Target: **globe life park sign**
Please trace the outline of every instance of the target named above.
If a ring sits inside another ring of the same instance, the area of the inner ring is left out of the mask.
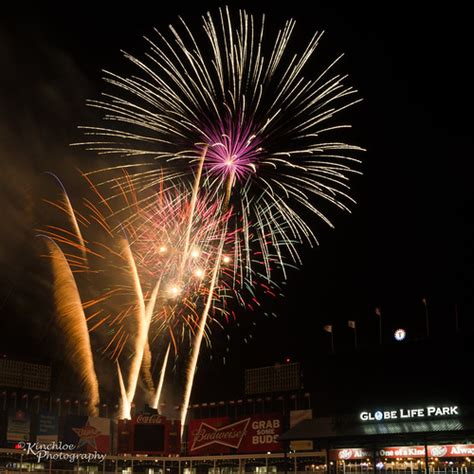
[[[433,406],[429,406],[416,408],[400,408],[388,410],[366,411],[359,412],[359,419],[363,422],[375,421],[377,422],[395,420],[413,420],[425,418],[442,418],[460,416],[460,411],[458,406],[453,405]]]

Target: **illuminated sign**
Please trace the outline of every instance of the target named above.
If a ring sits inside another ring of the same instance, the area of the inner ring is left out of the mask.
[[[393,410],[378,410],[373,412],[365,411],[360,412],[359,417],[360,421],[374,421],[397,420],[410,420],[422,418],[439,417],[448,417],[460,415],[458,406],[426,406],[428,407],[416,408],[401,408]]]
[[[228,453],[233,449],[239,453],[262,452],[280,452],[283,448],[278,439],[283,429],[281,414],[266,414],[264,415],[255,415],[240,420],[232,421],[227,417],[204,419],[196,419],[191,421],[189,431],[189,445],[191,454],[209,454]]]
[[[470,444],[454,444],[452,445],[432,445],[428,446],[428,457],[433,458],[467,457],[474,456],[474,445]],[[382,448],[377,451],[377,456],[384,459],[411,458],[425,458],[425,447],[421,445],[416,446],[409,446],[387,447]],[[372,459],[373,453],[363,448],[347,448],[343,449],[330,450],[330,460],[341,461],[368,459]],[[381,465],[384,462],[380,461]]]

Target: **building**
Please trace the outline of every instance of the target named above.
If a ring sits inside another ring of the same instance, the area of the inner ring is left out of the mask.
[[[449,472],[471,472],[474,467],[474,411],[472,407],[453,403],[432,403],[428,401],[416,405],[370,408],[362,407],[355,412],[344,416],[318,417],[300,422],[281,436],[280,440],[285,443],[308,440],[312,442],[314,449],[324,450],[329,463],[329,472],[336,473],[371,471],[384,471]]]

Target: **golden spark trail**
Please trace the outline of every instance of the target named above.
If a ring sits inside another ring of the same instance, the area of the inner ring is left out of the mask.
[[[135,395],[141,367],[142,367],[145,351],[148,344],[148,333],[152,315],[155,305],[161,281],[160,279],[156,285],[149,300],[148,305],[145,305],[142,289],[135,261],[128,242],[124,238],[122,241],[123,252],[128,263],[133,280],[133,284],[135,295],[137,300],[136,321],[136,328],[134,340],[134,352],[128,378],[126,391],[128,402],[130,407]]]
[[[54,298],[57,311],[57,323],[63,334],[67,349],[66,357],[77,372],[82,386],[89,401],[88,408],[90,416],[98,416],[99,393],[98,382],[95,371],[90,339],[86,320],[77,286],[66,258],[61,250],[54,242],[47,240],[47,245],[52,256],[52,265],[54,284]]]
[[[141,366],[149,394],[150,399],[154,391],[154,385],[152,376],[151,371],[151,366],[152,356],[151,351],[149,345],[148,338],[149,330],[153,313],[155,306],[161,282],[161,278],[155,286],[148,302],[146,306],[145,313],[146,339],[143,347],[142,366]]]
[[[214,289],[216,285],[218,275],[221,263],[223,248],[227,231],[227,221],[222,231],[215,265],[213,271],[206,303],[199,325],[194,345],[193,345],[190,364],[188,371],[188,377],[186,385],[181,415],[181,437],[183,434],[184,426],[186,419],[195,374],[202,341],[206,326],[209,312],[212,301]],[[232,189],[235,178],[235,170],[233,169],[227,178],[226,191],[223,203],[223,213],[228,211]]]
[[[126,239],[121,239],[122,250],[129,267],[131,277],[133,281],[133,285],[137,306],[135,315],[136,325],[134,340],[134,353],[131,364],[127,384],[127,397],[130,404],[134,400],[135,393],[143,357],[144,347],[146,343],[148,331],[146,323],[145,306],[143,294],[135,261],[128,242]]]
[[[67,207],[68,213],[69,216],[79,242],[82,255],[86,263],[87,261],[87,251],[85,243],[73,208],[69,198],[64,190],[64,200]]]
[[[192,197],[190,205],[190,210],[186,233],[185,244],[181,263],[180,276],[184,270],[184,267],[188,258],[189,246],[191,232],[194,216],[197,199],[198,192],[202,174],[202,171],[208,147],[207,144],[203,150],[199,162],[199,164],[194,184]]]
[[[166,370],[171,346],[171,343],[169,343],[168,346],[164,359],[157,388],[156,390],[154,399],[151,406],[153,408],[158,409],[161,396],[162,389],[163,387]]]
[[[128,399],[126,389],[124,383],[122,374],[118,360],[117,361],[117,370],[120,389],[121,397],[119,413],[119,419],[131,419],[131,404]]]
[[[50,175],[58,182],[62,190],[65,208],[64,210],[69,217],[77,238],[79,242],[81,252],[84,259],[87,263],[87,250],[84,239],[81,232],[76,216],[74,209],[64,186],[60,180],[55,174],[50,172],[46,172],[46,174]]]
[[[225,224],[221,237],[216,260],[213,271],[206,303],[199,325],[195,340],[192,348],[191,359],[188,371],[183,403],[181,413],[181,437],[183,434],[184,426],[186,419],[195,373],[201,345],[207,322],[207,320],[213,297],[220,266],[227,227]]]

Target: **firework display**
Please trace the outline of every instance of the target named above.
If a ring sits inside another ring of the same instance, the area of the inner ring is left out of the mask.
[[[43,228],[52,263],[58,321],[67,339],[77,338],[75,353],[82,362],[81,382],[93,408],[100,400],[92,353],[97,352],[115,361],[121,403],[118,418],[128,418],[141,379],[148,403],[158,409],[172,361],[178,357],[187,360],[180,403],[182,429],[185,422],[203,341],[212,344],[212,328],[237,317],[238,305],[247,311],[260,293],[273,295],[278,279],[286,279],[288,266],[300,263],[298,248],[302,242],[317,243],[309,221],[313,214],[329,224],[325,202],[348,211],[348,183],[358,159],[351,155],[362,149],[339,141],[333,136],[349,125],[334,123],[334,115],[358,101],[352,88],[345,85],[346,77],[331,73],[332,63],[311,80],[302,75],[320,42],[321,34],[315,34],[301,54],[290,53],[289,43],[296,23],[289,21],[274,36],[266,34],[265,17],[258,19],[241,10],[234,14],[225,8],[203,17],[203,30],[194,33],[183,21],[167,35],[156,31],[144,60],[125,54],[138,71],[127,78],[106,71],[106,80],[113,90],[90,104],[104,113],[105,127],[83,127],[89,138],[82,144],[98,153],[117,157],[110,167],[85,174],[89,191],[75,208],[63,187],[61,199],[48,202],[60,209],[68,224]],[[94,344],[94,333],[100,333],[100,348]]]

